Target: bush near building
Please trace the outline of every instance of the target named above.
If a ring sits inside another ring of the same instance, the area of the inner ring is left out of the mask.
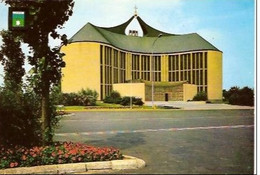
[[[207,93],[203,91],[201,92],[199,92],[194,96],[193,101],[207,101],[208,97],[207,99]]]
[[[57,102],[56,100],[56,105],[61,104],[67,106],[95,106],[98,97],[98,93],[94,90],[88,89],[83,89],[77,93],[61,93],[61,95],[54,94],[55,97],[59,96],[59,100]],[[58,93],[57,91],[56,93]]]
[[[120,93],[116,91],[112,91],[110,95],[105,97],[104,102],[105,103],[122,104],[120,105],[126,106],[130,106],[131,100],[132,98],[132,104],[135,105],[141,106],[145,103],[143,102],[142,102],[141,98],[134,97],[124,96],[126,97],[121,97]]]
[[[120,93],[116,91],[112,91],[110,95],[105,97],[104,101],[103,99],[104,103],[107,103],[120,104],[122,100]]]
[[[131,100],[132,98],[132,104],[135,105],[141,106],[145,103],[143,102],[142,102],[141,98],[133,97],[125,96],[124,98],[123,96],[121,103],[120,104],[124,106],[130,106]]]
[[[224,90],[223,91],[223,96],[224,100],[228,102],[229,104],[236,105],[250,106],[254,106],[254,90],[246,86],[241,89],[239,87],[235,86],[233,87],[231,87],[228,91]]]

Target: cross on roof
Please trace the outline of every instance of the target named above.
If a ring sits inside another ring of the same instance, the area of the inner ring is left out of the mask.
[[[134,15],[137,16],[137,9],[138,9],[136,5],[134,7],[135,10]]]

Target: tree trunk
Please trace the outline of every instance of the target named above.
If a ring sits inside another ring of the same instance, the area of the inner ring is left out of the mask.
[[[41,105],[41,111],[42,129],[42,141],[43,145],[46,145],[51,142],[51,138],[50,133],[51,129],[50,122],[49,102],[49,87],[47,83],[46,82],[42,82],[45,84],[42,94]]]
[[[51,135],[51,127],[50,120],[51,122],[50,116],[49,105],[50,107],[49,97],[50,89],[50,85],[49,81],[47,68],[49,63],[49,59],[47,56],[47,50],[46,53],[44,57],[44,64],[42,70],[42,75],[41,80],[42,84],[41,89],[42,94],[41,95],[41,113],[42,127],[42,144],[44,145],[48,145],[51,141],[52,140]],[[44,42],[46,45],[46,51],[48,47],[48,40],[47,38],[45,42]]]

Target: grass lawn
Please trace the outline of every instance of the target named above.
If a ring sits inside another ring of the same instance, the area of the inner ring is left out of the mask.
[[[63,110],[68,111],[86,111],[85,106],[64,106]]]
[[[93,106],[93,109],[87,109],[86,106],[65,106],[59,109],[59,110],[70,111],[81,111],[98,110],[130,110],[130,106],[123,106],[119,104],[114,104],[104,103],[100,101],[97,101],[96,106]],[[132,109],[135,110],[151,110],[154,109],[150,106],[132,106]],[[164,110],[163,109],[165,108],[161,107],[157,107],[156,109]]]

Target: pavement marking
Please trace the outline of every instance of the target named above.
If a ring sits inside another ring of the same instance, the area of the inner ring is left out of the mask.
[[[194,130],[204,130],[221,129],[227,129],[244,128],[250,128],[255,126],[253,125],[232,125],[230,126],[213,126],[199,127],[195,127],[177,128],[157,129],[150,129],[132,130],[121,130],[107,131],[89,132],[84,132],[66,133],[56,133],[55,136],[81,136],[98,135],[115,134],[133,133],[141,133],[152,132],[169,131],[177,131]]]
[[[177,116],[171,116],[173,117],[161,118],[154,118],[150,117],[148,118],[131,118],[115,119],[109,119],[109,120],[105,118],[97,119],[63,119],[62,122],[98,122],[103,121],[107,122],[118,121],[133,120],[134,119],[136,121],[145,121],[150,120],[148,121],[155,120],[172,120],[177,121],[175,120],[192,119],[201,119],[201,118],[205,119],[209,119],[213,118],[220,119],[218,118],[222,116],[211,116],[203,117],[205,116],[201,117],[191,117],[187,116],[187,117],[180,118]],[[235,117],[232,115],[230,116],[225,116],[225,118],[230,117]],[[242,116],[245,117],[253,117],[251,116]]]

